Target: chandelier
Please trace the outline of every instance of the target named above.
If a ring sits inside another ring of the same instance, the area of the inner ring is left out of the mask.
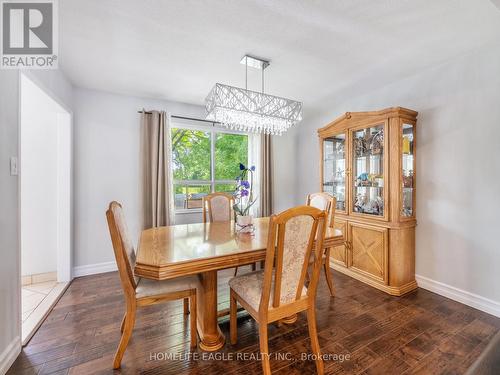
[[[248,132],[280,135],[293,125],[302,120],[302,103],[285,98],[264,94],[264,69],[270,65],[268,61],[245,55],[240,62],[246,65],[245,89],[218,83],[212,89],[206,99],[207,120],[217,122],[230,129]],[[248,66],[262,70],[262,92],[258,92],[247,89]]]

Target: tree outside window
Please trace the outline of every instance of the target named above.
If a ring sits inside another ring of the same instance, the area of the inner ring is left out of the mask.
[[[244,134],[235,134],[211,129],[210,131],[180,127],[171,129],[172,149],[172,159],[174,186],[174,202],[176,210],[183,210],[200,209],[202,197],[211,192],[222,192],[233,193],[235,188],[234,178],[239,174],[239,163],[248,164],[248,136]]]

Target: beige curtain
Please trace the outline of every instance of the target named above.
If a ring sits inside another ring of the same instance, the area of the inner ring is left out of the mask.
[[[171,221],[171,174],[170,157],[171,153],[170,144],[169,117],[165,111],[153,111],[149,112],[143,111],[141,114],[141,143],[142,165],[142,186],[143,228],[147,228],[170,225]]]
[[[273,212],[273,175],[272,140],[272,136],[268,134],[263,134],[261,139],[260,156],[260,215],[263,217],[270,216]]]

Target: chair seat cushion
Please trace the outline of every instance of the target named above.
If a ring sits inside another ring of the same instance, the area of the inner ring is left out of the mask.
[[[185,291],[196,288],[198,284],[198,280],[197,276],[189,276],[185,277],[177,278],[166,280],[158,281],[144,278],[140,278],[136,290],[136,298],[140,298],[149,297],[182,291]]]
[[[264,274],[264,270],[261,270],[234,277],[229,280],[229,286],[246,302],[255,310],[259,310],[260,301],[262,293]],[[282,295],[281,298],[280,305],[291,302],[295,300],[295,295]],[[273,275],[269,302],[269,306],[272,306],[274,295],[274,270]],[[304,285],[302,292],[303,297],[307,295],[307,289]]]

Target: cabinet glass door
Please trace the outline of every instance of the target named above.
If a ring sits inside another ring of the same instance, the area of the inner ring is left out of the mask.
[[[401,141],[402,157],[401,174],[402,172],[401,185],[402,192],[401,213],[401,217],[412,217],[414,210],[414,155],[414,125],[410,124],[402,124],[402,137]]]
[[[346,154],[345,145],[346,136],[344,133],[323,139],[323,191],[332,194],[337,200],[336,210],[345,212],[346,210],[345,178],[346,174]]]
[[[384,196],[385,176],[384,165],[385,161],[384,124],[380,124],[352,131],[352,177],[353,181],[352,212],[383,217],[384,213],[385,198]]]

